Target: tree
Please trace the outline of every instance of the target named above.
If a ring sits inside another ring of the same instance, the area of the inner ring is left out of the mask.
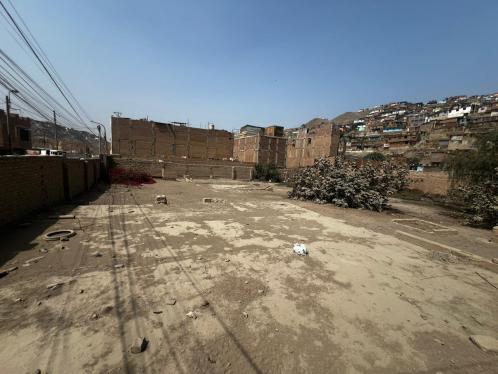
[[[467,214],[466,222],[472,225],[490,228],[498,224],[498,129],[492,132],[481,136],[475,142],[476,149],[457,153],[451,157],[448,163],[448,169],[452,187],[450,193],[450,199],[455,202],[464,204],[464,209]]]

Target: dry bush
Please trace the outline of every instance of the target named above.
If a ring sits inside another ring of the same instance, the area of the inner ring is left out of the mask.
[[[407,182],[408,169],[404,166],[395,163],[368,161],[352,161],[320,159],[313,166],[302,169],[293,176],[291,183],[294,189],[288,194],[290,198],[306,200],[311,200],[318,203],[331,203],[341,207],[358,208],[363,208],[376,211],[380,211],[385,208],[388,202],[388,196],[404,187]]]

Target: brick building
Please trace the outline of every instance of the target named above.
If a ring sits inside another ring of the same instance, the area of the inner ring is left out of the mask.
[[[11,113],[9,117],[9,125],[11,142],[12,152],[16,154],[24,154],[26,150],[30,149],[32,147],[31,130],[31,119],[24,117],[20,117],[19,115]],[[7,127],[7,121],[6,112],[0,109],[0,154],[5,154],[9,153],[9,143]]]
[[[131,158],[144,159],[168,159],[181,158],[203,160],[219,160],[231,158],[233,153],[233,134],[225,130],[192,128],[180,123],[163,123],[141,119],[137,120],[128,118],[112,117],[111,121],[112,133],[112,153]]]
[[[243,162],[264,165],[274,165],[278,167],[286,167],[286,158],[287,140],[284,135],[284,128],[280,126],[270,126],[266,128],[255,126],[247,125],[242,127],[239,133],[234,140],[233,156],[235,160]]]
[[[289,136],[287,144],[287,160],[286,164],[287,168],[295,168],[309,166],[313,164],[315,160],[320,158],[335,157],[338,153],[340,138],[340,129],[330,121],[325,119],[319,119],[317,118],[298,128],[293,131],[289,131]]]

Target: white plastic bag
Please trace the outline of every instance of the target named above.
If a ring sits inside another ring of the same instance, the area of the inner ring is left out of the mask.
[[[301,256],[305,256],[308,255],[308,251],[305,245],[306,244],[300,243],[295,243],[293,249],[295,253]]]

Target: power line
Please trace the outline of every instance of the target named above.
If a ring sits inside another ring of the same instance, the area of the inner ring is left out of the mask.
[[[69,94],[79,108],[89,121],[91,122],[91,118],[71,91],[60,76],[48,57],[39,43],[22,17],[14,6],[11,0],[7,0],[12,8],[34,42],[40,53],[44,58],[46,63],[50,67],[54,74],[58,79],[61,84]]]
[[[0,5],[9,18],[10,20],[17,30],[17,31],[22,38],[45,71],[58,90],[64,98],[67,103],[71,108],[78,118],[87,129],[95,136],[91,128],[84,123],[85,122],[81,116],[70,101],[53,75],[49,70],[38,54],[35,50],[25,34],[11,14],[5,6],[1,0]]]
[[[73,119],[78,124],[78,119],[62,105],[47,92],[31,77],[18,65],[0,48],[0,60],[4,62],[9,68],[13,72],[24,82],[29,86],[29,89],[26,87],[23,88],[27,91],[30,89],[48,105],[50,110],[58,108],[61,112],[59,115],[63,116],[63,112],[67,114],[71,118],[70,123]]]

